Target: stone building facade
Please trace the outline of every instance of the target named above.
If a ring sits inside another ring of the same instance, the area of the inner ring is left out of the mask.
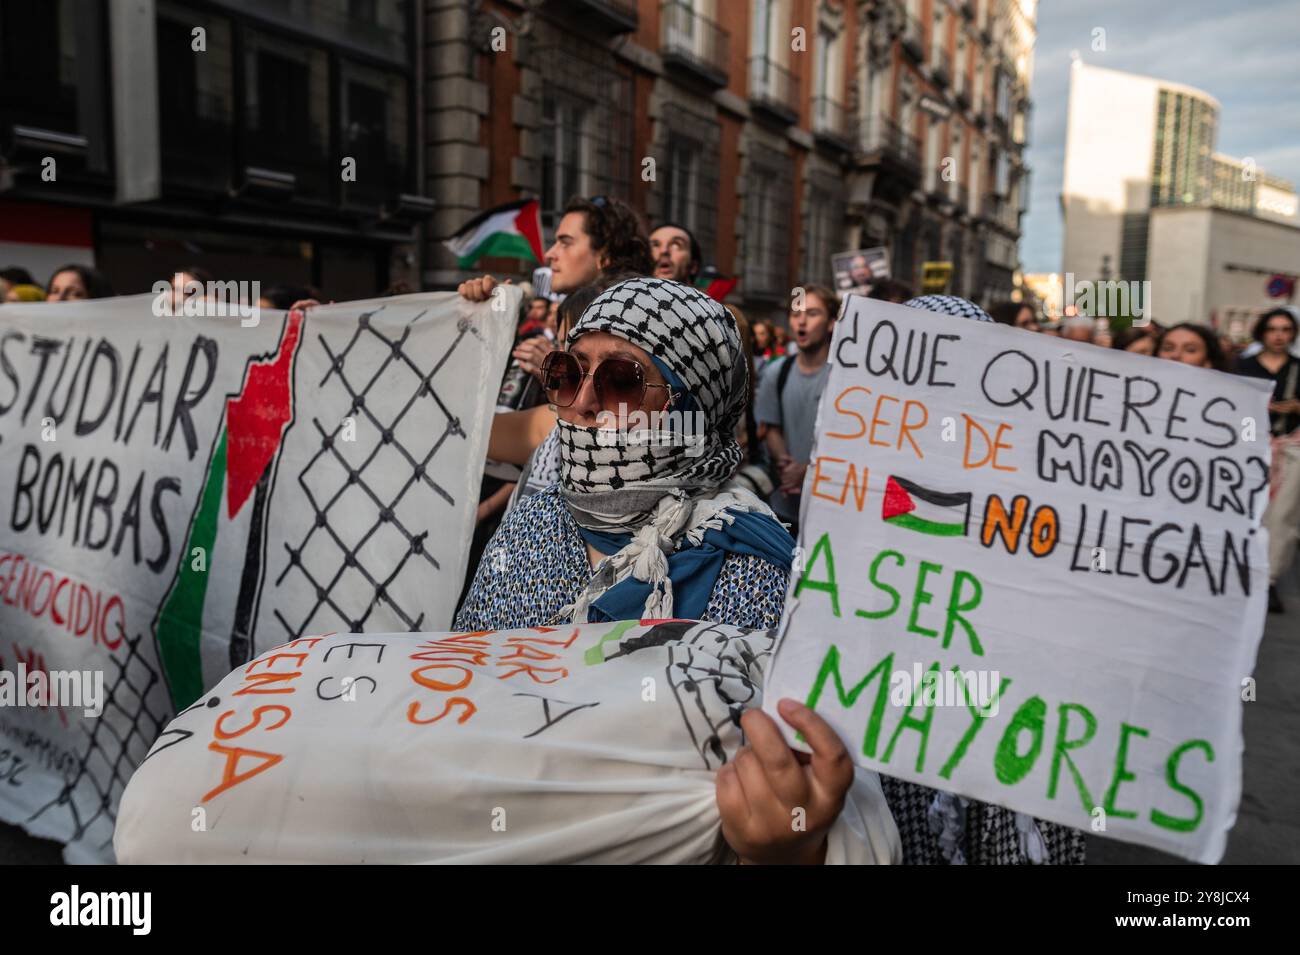
[[[893,274],[919,291],[925,261],[952,262],[951,291],[987,304],[1011,297],[1028,182],[1025,163],[1036,0],[422,0],[424,194],[437,201],[424,248],[423,283],[444,288],[465,277],[439,243],[484,207],[528,196],[540,197],[548,234],[569,195],[608,195],[626,199],[650,221],[678,220],[696,232],[708,263],[741,280],[731,299],[757,314],[780,316],[795,285],[831,281],[831,253],[878,245],[888,247]],[[520,262],[487,262],[494,272],[518,271]]]

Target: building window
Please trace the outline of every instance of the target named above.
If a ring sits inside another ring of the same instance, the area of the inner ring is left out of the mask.
[[[768,58],[772,47],[777,0],[753,0],[751,15],[751,56]]]
[[[314,49],[254,31],[245,31],[245,83],[244,146],[249,164],[295,175],[295,194],[301,198],[327,199],[335,170],[320,163],[318,157],[329,152],[329,60],[324,50]]]
[[[956,58],[954,66],[954,86],[956,91],[960,96],[966,92],[967,59],[967,42],[965,32],[959,22],[957,30],[956,49]]]
[[[993,193],[1000,197],[1007,198],[1010,194],[1010,164],[1008,155],[1005,150],[996,150],[995,159]]]
[[[961,187],[965,184],[965,169],[962,162],[962,125],[955,118],[951,124],[950,155],[945,160],[949,159],[953,160],[949,166],[951,179],[945,183],[947,196],[955,200],[959,196]]]
[[[1010,77],[1004,69],[999,68],[996,72],[996,116],[1005,122],[1008,118],[1010,107]]]
[[[756,143],[751,145],[747,181],[749,188],[745,200],[745,238],[746,242],[744,288],[746,295],[773,301],[782,300],[789,292],[788,281],[789,239],[791,222],[790,215],[789,184],[793,178],[793,162],[788,156]]]
[[[232,75],[232,51],[230,23],[225,19],[194,12],[171,2],[159,3],[156,36],[158,75],[166,80],[157,84],[163,179],[213,191],[227,190],[231,175],[231,149],[214,148],[214,144],[230,143],[234,111]],[[201,56],[192,51],[192,30],[197,26],[204,28],[207,48]]]
[[[557,225],[565,205],[571,197],[589,194],[593,159],[589,145],[591,133],[589,112],[585,105],[559,92],[545,96],[543,102],[542,197],[543,215],[547,225],[553,228]]]
[[[1123,213],[1121,227],[1121,241],[1119,259],[1119,279],[1129,281],[1142,281],[1146,279],[1150,216],[1148,212]],[[1100,262],[1098,278],[1104,277],[1100,275]]]
[[[77,65],[79,32],[77,28],[78,13],[74,0],[0,0],[0,117],[6,125],[25,125],[66,133],[81,133],[78,121]]]
[[[942,127],[940,119],[928,114],[926,120],[927,129],[924,165],[925,171],[925,190],[930,193],[940,191],[942,181],[940,177],[942,158]]]
[[[664,105],[661,122],[667,131],[666,167],[660,169],[660,179],[664,184],[661,219],[678,223],[691,230],[700,244],[706,265],[711,262],[716,250],[720,157],[720,127],[716,120],[672,103]]]
[[[932,29],[929,62],[932,69],[944,64],[946,52],[946,43],[945,20],[942,6],[936,3],[933,7]]]
[[[666,204],[669,219],[684,223],[699,200],[697,187],[700,170],[700,151],[697,144],[684,137],[672,137],[670,141],[668,156],[669,173]]]
[[[631,75],[604,50],[595,50],[571,36],[557,32],[542,36],[548,42],[537,49],[536,63],[543,80],[541,140],[542,219],[545,228],[553,231],[561,216],[564,205],[574,196],[606,195],[625,200],[629,197],[631,169],[632,119],[635,114]]]
[[[839,250],[839,216],[843,203],[837,200],[841,191],[839,182],[835,177],[822,174],[814,174],[810,176],[807,197],[806,231],[803,246],[803,260],[800,281],[804,283],[817,283],[833,287],[830,257]]]
[[[356,182],[346,184],[344,195],[353,204],[376,206],[406,189],[407,151],[407,82],[404,76],[346,62],[341,66],[341,139],[344,155],[356,159],[358,172]]]
[[[843,101],[844,79],[844,49],[842,16],[824,5],[820,7],[816,39],[814,84],[812,102],[813,131],[834,137],[842,142],[850,142],[850,127]]]

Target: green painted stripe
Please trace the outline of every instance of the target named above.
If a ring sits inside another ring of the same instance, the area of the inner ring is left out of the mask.
[[[496,232],[466,255],[458,257],[458,266],[464,270],[473,267],[480,258],[487,256],[511,257],[535,261],[536,257],[526,237],[518,233]]]
[[[161,610],[158,633],[161,662],[167,674],[173,702],[178,711],[195,702],[204,692],[200,650],[204,607],[208,577],[208,565],[213,555],[226,475],[227,433],[224,427],[203,488],[198,509],[181,557],[178,573]],[[203,548],[203,570],[194,570],[194,548]]]
[[[953,523],[942,523],[917,517],[909,512],[886,519],[886,522],[912,530],[937,536],[965,536],[965,526],[963,522]]]
[[[630,621],[622,621],[615,623],[613,629],[604,634],[595,645],[591,646],[584,652],[583,659],[585,665],[589,666],[598,665],[605,661],[605,652],[604,643],[621,639],[626,632],[640,624],[636,619]]]

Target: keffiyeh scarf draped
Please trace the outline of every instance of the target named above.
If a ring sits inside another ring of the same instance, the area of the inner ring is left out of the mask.
[[[748,373],[734,320],[721,304],[690,286],[653,277],[620,282],[596,298],[569,332],[568,345],[591,331],[605,331],[645,349],[680,399],[673,410],[699,413],[689,441],[632,443],[603,436],[599,429],[558,422],[562,496],[586,540],[608,556],[569,611],[574,622],[642,616],[648,619],[701,616],[727,554],[752,554],[789,569],[794,543],[767,506],[752,493],[729,484],[743,456],[734,434],[746,402]]]
[[[993,322],[992,317],[976,304],[957,296],[932,294],[913,298],[905,302],[905,306],[983,322]]]

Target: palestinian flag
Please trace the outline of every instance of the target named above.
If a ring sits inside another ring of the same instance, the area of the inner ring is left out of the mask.
[[[972,493],[948,493],[925,488],[907,479],[890,475],[887,480],[882,506],[882,519],[896,526],[935,536],[965,536],[968,531]]]
[[[533,260],[543,263],[543,251],[541,237],[540,204],[536,198],[514,202],[484,211],[472,219],[443,244],[457,257],[459,269],[470,269],[484,256],[499,256]]]
[[[159,610],[155,631],[162,666],[177,712],[190,705],[212,684],[250,658],[251,638],[263,576],[267,510],[277,460],[293,415],[293,364],[302,333],[303,313],[294,311],[288,317],[275,355],[250,361],[239,394],[228,398],[193,517],[181,551],[177,572]]]
[[[713,266],[708,266],[701,270],[696,279],[696,287],[715,300],[721,302],[738,284],[738,278],[724,276]]]

